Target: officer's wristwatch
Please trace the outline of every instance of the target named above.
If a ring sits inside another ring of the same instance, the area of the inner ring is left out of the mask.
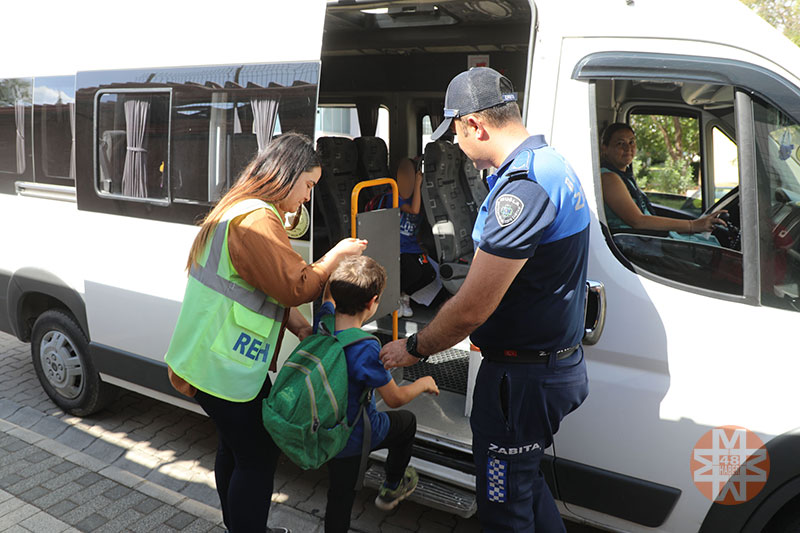
[[[417,333],[413,333],[410,337],[407,338],[406,346],[406,351],[413,356],[423,361],[427,360],[428,356],[424,356],[420,354],[417,350],[417,344],[418,340]]]

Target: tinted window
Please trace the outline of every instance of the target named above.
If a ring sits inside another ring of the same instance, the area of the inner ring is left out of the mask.
[[[96,117],[97,125],[97,162],[98,172],[97,190],[102,194],[110,194],[130,198],[163,200],[167,198],[167,158],[169,142],[169,122],[170,94],[166,92],[143,92],[133,91],[98,92]]]
[[[795,121],[771,105],[754,99],[753,106],[758,182],[761,193],[759,203],[760,223],[766,226],[769,231],[761,231],[765,262],[762,266],[762,303],[778,307],[800,310],[800,152],[800,125]]]
[[[33,102],[35,134],[36,168],[35,181],[58,184],[71,184],[74,180],[76,171],[74,143],[75,131],[75,92],[74,88],[75,78],[71,76],[34,78]]]
[[[0,173],[9,174],[15,179],[30,179],[32,175],[31,152],[32,144],[30,134],[32,129],[31,118],[32,96],[32,80],[28,78],[0,79]]]
[[[273,136],[293,130],[313,137],[319,64],[315,63],[284,63],[113,71],[79,72],[76,79],[76,109],[78,204],[81,209],[194,224],[238,178],[246,166]],[[85,175],[93,175],[93,184],[81,185]]]

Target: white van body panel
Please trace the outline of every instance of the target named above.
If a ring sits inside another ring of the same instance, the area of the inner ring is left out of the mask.
[[[709,428],[734,424],[754,431],[765,441],[800,426],[800,414],[775,407],[793,404],[800,361],[787,348],[787,333],[796,329],[797,315],[793,312],[705,296],[660,283],[630,271],[614,256],[604,238],[598,217],[606,218],[599,202],[599,166],[592,148],[594,121],[589,108],[595,106],[588,83],[571,79],[577,62],[591,53],[622,51],[665,53],[731,59],[762,66],[800,87],[800,80],[790,72],[800,72],[800,50],[737,2],[693,2],[690,9],[681,7],[683,2],[671,3],[670,10],[650,11],[654,3],[637,1],[634,9],[622,10],[612,25],[593,1],[581,7],[580,22],[571,17],[557,18],[559,5],[538,1],[540,28],[534,60],[532,101],[527,118],[530,132],[547,131],[551,144],[569,160],[581,178],[592,213],[589,278],[605,284],[608,307],[604,333],[597,345],[585,347],[591,391],[583,406],[565,419],[555,439],[556,456],[681,489],[683,495],[659,531],[681,532],[698,530],[711,504],[694,485],[689,465],[695,443]],[[569,504],[565,507],[582,518],[626,531],[652,531],[642,526]],[[725,24],[704,25],[711,15],[718,16],[724,3]],[[547,23],[555,20],[569,20],[569,29]],[[742,49],[743,34],[754,51]],[[669,20],[672,9],[681,19]],[[581,21],[597,21],[588,28]],[[641,35],[640,28],[646,28],[648,36]]]
[[[72,6],[53,0],[37,2],[12,2],[4,5],[4,19],[10,21],[30,21],[29,24],[8,24],[0,38],[8,50],[15,50],[15,43],[30,43],[21,54],[4,54],[0,77],[73,75],[78,71],[170,66],[217,65],[312,60],[319,60],[326,0],[294,0],[290,2],[253,2],[235,0],[213,7],[184,0],[171,2],[144,0],[124,6],[113,6],[101,0],[87,0]],[[146,34],[148,38],[136,39],[137,33]],[[38,37],[31,43],[32,31]],[[54,47],[64,52],[54,54]]]

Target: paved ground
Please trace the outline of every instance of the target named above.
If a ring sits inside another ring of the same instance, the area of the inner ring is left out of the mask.
[[[223,532],[213,474],[216,439],[213,424],[206,417],[126,391],[108,408],[90,417],[80,418],[65,414],[50,401],[38,382],[31,364],[29,346],[0,332],[0,531],[60,532],[65,531],[209,531]],[[270,524],[289,526],[297,533],[321,532],[328,478],[325,471],[302,471],[282,457],[276,476]],[[390,513],[381,512],[372,504],[376,491],[364,488],[355,502],[351,527],[355,532],[403,533],[408,532],[479,532],[477,519],[464,519],[407,501]],[[570,533],[590,530],[570,525]]]

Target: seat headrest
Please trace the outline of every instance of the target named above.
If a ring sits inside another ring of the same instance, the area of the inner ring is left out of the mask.
[[[317,141],[317,152],[323,168],[331,171],[337,174],[346,172],[355,173],[358,162],[358,151],[354,142],[350,139],[343,137],[320,137]]]
[[[385,142],[382,138],[373,136],[360,137],[355,139],[355,143],[358,151],[358,174],[361,179],[369,179],[380,178],[389,176],[388,161],[388,150]]]

